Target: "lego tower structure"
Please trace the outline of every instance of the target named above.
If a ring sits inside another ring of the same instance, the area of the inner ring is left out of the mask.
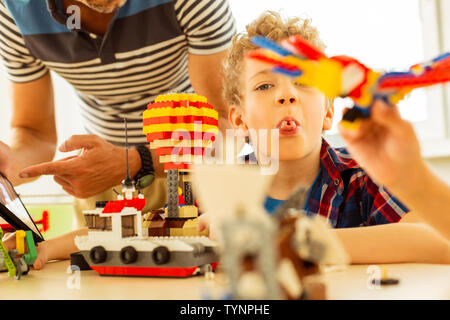
[[[155,149],[160,162],[164,164],[164,169],[167,176],[167,205],[164,209],[165,222],[159,220],[158,215],[150,214],[144,217],[144,224],[148,226],[149,236],[198,236],[197,226],[199,214],[192,191],[192,185],[190,171],[191,165],[201,163],[207,149],[211,150],[213,142],[218,131],[218,114],[202,95],[190,94],[174,94],[161,95],[156,98],[154,103],[149,104],[143,115],[143,131],[146,135],[151,149]]]

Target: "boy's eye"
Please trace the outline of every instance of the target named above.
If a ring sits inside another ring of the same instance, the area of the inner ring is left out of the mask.
[[[271,84],[265,83],[267,84],[262,84],[256,87],[256,90],[262,91],[267,90],[273,87],[273,85]]]

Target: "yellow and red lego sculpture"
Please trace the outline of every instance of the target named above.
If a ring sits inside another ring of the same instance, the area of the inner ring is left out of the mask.
[[[388,103],[395,104],[404,98],[408,93],[417,88],[450,81],[450,53],[445,53],[426,63],[413,65],[407,72],[377,72],[370,69],[355,59],[345,56],[339,56],[329,57],[309,43],[300,36],[294,35],[278,44],[264,37],[255,37],[251,39],[253,43],[263,49],[249,52],[249,57],[273,65],[273,71],[295,78],[297,83],[318,88],[329,98],[342,97],[350,97],[356,105],[351,109],[347,110],[343,117],[342,124],[349,128],[355,128],[359,126],[360,120],[369,117],[372,104],[377,99],[382,99]]]
[[[156,98],[154,103],[149,104],[147,109],[143,115],[143,131],[147,136],[147,140],[150,144],[150,149],[156,149],[156,154],[160,157],[159,161],[164,164],[164,170],[176,169],[185,171],[189,169],[189,165],[197,161],[202,159],[206,147],[211,147],[212,144],[218,131],[218,114],[208,102],[205,97],[194,94],[175,94],[160,95]]]
[[[202,162],[206,148],[211,148],[218,130],[218,114],[202,95],[190,94],[182,94],[175,93],[158,96],[154,103],[148,104],[148,108],[143,115],[143,131],[146,135],[151,148],[156,150],[160,163],[164,163],[164,168],[167,175],[168,193],[168,202],[164,210],[166,221],[162,222],[158,219],[158,215],[148,216],[144,224],[149,221],[149,234],[157,235],[184,236],[199,235],[196,230],[198,211],[192,192],[192,187],[189,173],[191,164]]]

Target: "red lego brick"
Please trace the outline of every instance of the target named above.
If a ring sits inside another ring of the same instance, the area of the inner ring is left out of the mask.
[[[144,118],[143,121],[143,125],[145,126],[155,124],[172,123],[189,123],[200,122],[200,124],[205,124],[214,125],[218,126],[218,120],[216,119],[205,116],[199,116],[187,115],[185,116],[166,116],[160,117]]]
[[[327,57],[322,51],[311,44],[306,40],[300,36],[294,35],[283,41],[283,47],[288,46],[289,46],[289,49],[294,49],[296,54],[299,54],[304,56],[312,60],[317,60],[321,58],[325,58]]]
[[[121,275],[136,276],[175,277],[187,277],[192,275],[198,267],[196,266],[183,268],[183,267],[176,268],[152,267],[120,267],[98,266],[91,266],[91,268],[101,275]]]
[[[263,53],[259,51],[250,51],[247,55],[248,58],[259,60],[259,61],[273,65],[277,67],[281,67],[290,70],[297,70],[299,69],[295,66],[290,64],[284,63],[276,59],[268,57]]]
[[[137,209],[135,210],[141,211],[142,209],[145,205],[145,199],[138,198],[134,198],[129,200],[128,199],[112,201],[108,201],[102,212],[103,213],[115,213],[120,212],[122,211],[124,207],[133,207]]]
[[[190,137],[191,140],[195,140],[199,139],[207,141],[214,141],[215,139],[215,134],[210,132],[197,132],[191,131],[187,133],[189,133]],[[150,143],[151,142],[155,140],[161,140],[172,139],[173,132],[165,131],[167,132],[156,132],[147,134],[147,139]],[[178,140],[183,140],[183,136],[180,136]],[[186,131],[183,131],[184,135]]]
[[[164,163],[164,170],[171,170],[175,169],[180,170],[189,170],[191,165],[186,163],[181,163],[177,164],[171,163]]]
[[[126,267],[92,266],[90,267],[99,274],[104,275],[118,275],[141,276],[150,276],[173,277],[188,277],[193,275],[196,270],[197,270],[198,266],[186,267]],[[213,271],[215,271],[218,265],[218,262],[212,262],[211,265]]]
[[[379,86],[379,90],[394,89],[406,87],[422,87],[445,82],[450,81],[450,68],[440,68],[438,69],[434,69],[425,72],[421,75],[417,75],[406,73],[403,75],[395,75],[391,77],[385,77],[380,81]]]

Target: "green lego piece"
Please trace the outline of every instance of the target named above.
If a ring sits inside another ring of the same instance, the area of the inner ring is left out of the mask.
[[[36,261],[37,257],[37,250],[34,241],[33,236],[31,231],[26,231],[26,235],[25,240],[27,245],[28,251],[28,253],[23,255],[23,257],[27,265],[31,265]]]
[[[3,254],[5,267],[7,268],[9,276],[13,278],[16,274],[16,268],[8,253],[8,252],[4,246],[2,241],[1,240],[3,237],[3,231],[1,227],[0,228],[0,252]]]

